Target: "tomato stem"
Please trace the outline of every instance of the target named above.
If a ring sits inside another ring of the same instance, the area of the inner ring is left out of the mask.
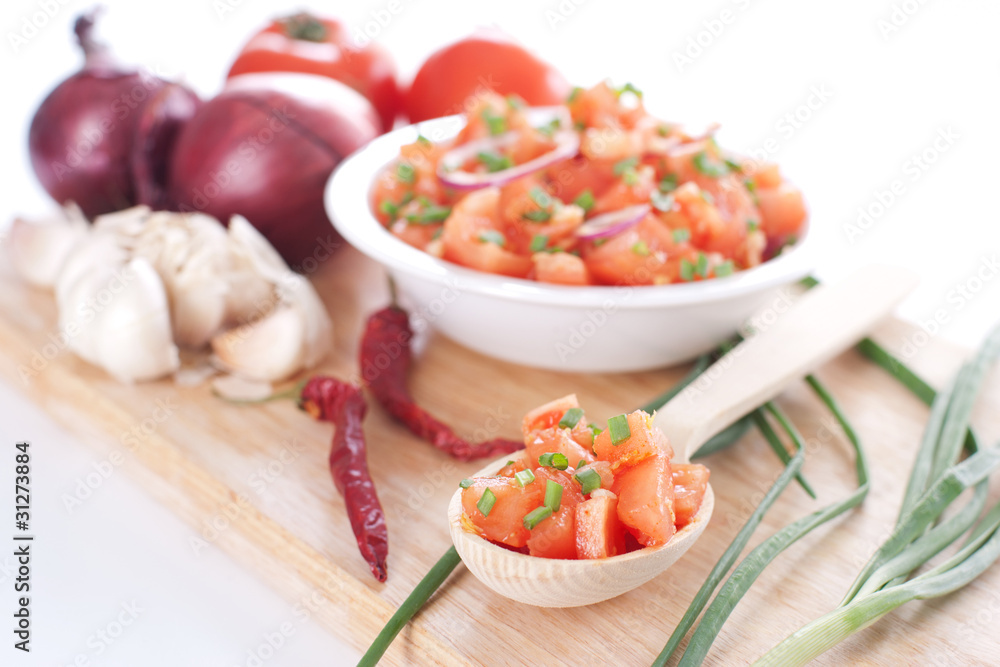
[[[286,33],[290,38],[300,40],[321,43],[326,41],[328,32],[326,26],[316,17],[306,12],[301,12],[280,20]]]

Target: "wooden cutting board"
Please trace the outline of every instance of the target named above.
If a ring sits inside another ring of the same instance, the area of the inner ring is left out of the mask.
[[[117,461],[200,533],[191,550],[224,549],[298,606],[296,621],[309,617],[362,652],[433,562],[450,546],[445,507],[458,482],[481,465],[456,463],[409,435],[373,404],[366,422],[370,465],[387,516],[390,538],[389,580],[379,585],[359,555],[345,512],[326,467],[332,427],[311,420],[290,402],[236,407],[213,397],[205,386],[185,389],[170,381],[123,386],[53,343],[57,323],[52,295],[0,277],[0,377],[23,391],[95,450],[95,457]],[[659,651],[703,579],[782,467],[755,431],[735,446],[707,459],[717,497],[713,521],[699,542],[676,566],[647,585],[611,601],[584,608],[549,610],[522,605],[496,595],[460,567],[385,656],[387,664],[490,664],[647,665]],[[881,370],[851,351],[819,371],[855,424],[871,458],[873,488],[863,506],[808,536],[775,560],[736,609],[709,654],[707,664],[746,664],[808,621],[834,607],[861,565],[892,525],[927,412],[920,403]],[[684,369],[612,375],[579,375],[536,370],[498,362],[431,334],[415,367],[411,385],[420,402],[464,435],[518,437],[520,417],[530,408],[573,391],[595,421],[635,408],[678,380]],[[997,664],[997,620],[1000,616],[1000,565],[996,565],[963,591],[943,599],[908,605],[821,657],[817,664]],[[809,390],[797,385],[779,399],[810,443],[809,458],[804,470],[820,496],[815,502],[796,486],[789,487],[758,530],[749,548],[783,525],[850,492],[854,485],[853,462],[847,442]],[[356,354],[364,316],[388,301],[381,270],[348,247],[314,279],[336,323],[336,347],[331,359],[318,371],[349,379],[357,373]],[[909,361],[938,386],[949,377],[967,352],[933,338]],[[1000,376],[994,374],[975,418],[988,444],[1000,434],[1000,400]],[[916,330],[893,320],[876,336],[894,350]],[[34,359],[40,370],[25,379]]]

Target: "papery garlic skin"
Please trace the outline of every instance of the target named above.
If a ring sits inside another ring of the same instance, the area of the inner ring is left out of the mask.
[[[179,354],[172,338],[169,308],[162,281],[149,262],[143,258],[130,258],[111,235],[94,234],[69,257],[60,274],[56,287],[60,330],[66,335],[68,347],[83,359],[103,368],[118,380],[124,382],[152,380],[174,372],[179,368]]]
[[[16,218],[11,225],[5,243],[13,267],[17,274],[29,283],[39,287],[53,288],[60,269],[70,253],[89,233],[89,224],[80,209],[74,203],[67,203],[57,214],[47,218],[35,219]]]

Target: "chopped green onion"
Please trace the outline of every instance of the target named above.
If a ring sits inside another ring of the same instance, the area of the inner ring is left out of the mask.
[[[477,504],[477,507],[484,517],[488,517],[496,501],[496,496],[488,486],[484,491],[480,499]]]
[[[686,242],[690,239],[691,235],[689,230],[685,228],[680,228],[672,231],[672,235],[674,242],[680,244]]]
[[[486,123],[488,127],[490,134],[494,136],[504,133],[507,129],[507,124],[504,116],[496,112],[491,108],[487,107],[482,111],[481,116]]]
[[[754,194],[757,187],[755,182],[750,178],[745,178],[743,181],[744,185],[749,193]]]
[[[526,529],[531,530],[539,523],[545,519],[551,517],[553,513],[553,510],[545,506],[541,506],[530,512],[523,518],[523,524]]]
[[[740,173],[743,168],[741,164],[733,160],[728,158],[724,158],[723,162],[730,171]]]
[[[586,460],[584,459],[580,459],[575,467],[575,469],[579,469],[585,466],[586,464]]]
[[[567,104],[573,103],[584,90],[583,88],[579,87],[573,87],[567,99]]]
[[[595,205],[595,200],[592,192],[589,188],[584,190],[574,199],[573,203],[581,208],[587,213]]]
[[[478,239],[481,243],[492,243],[504,248],[506,240],[502,233],[496,230],[484,230],[479,232]]]
[[[583,495],[587,495],[601,487],[601,477],[593,468],[578,471],[573,477],[580,483]]]
[[[522,218],[526,219],[533,222],[546,222],[550,220],[551,214],[549,211],[536,209],[528,211],[522,214]]]
[[[546,485],[544,499],[544,506],[555,512],[559,510],[564,487],[560,484],[551,480],[546,480]]]
[[[505,98],[509,108],[514,109],[518,109],[523,108],[524,104],[523,100],[519,96],[512,94],[508,94]]]
[[[699,192],[700,197],[706,202],[713,205],[715,204],[715,200],[712,194],[707,191],[703,189]]]
[[[563,415],[558,424],[558,428],[568,428],[570,429],[575,427],[583,416],[583,410],[578,407],[574,407],[567,410]]]
[[[416,173],[414,168],[410,165],[406,163],[401,163],[397,165],[396,172],[396,176],[398,180],[404,183],[411,184],[415,182]]]
[[[692,163],[696,170],[707,176],[714,178],[718,178],[728,173],[728,168],[724,165],[710,160],[706,152],[702,151],[692,156]]]
[[[747,221],[747,228],[748,232],[752,232],[756,231],[759,227],[759,221],[751,219]]]
[[[432,236],[432,240],[436,240],[440,238],[442,236],[443,232],[443,226],[438,228],[434,231],[434,232]]]
[[[624,171],[622,175],[622,179],[625,184],[629,186],[634,186],[639,183],[639,179],[637,171],[633,167]]]
[[[588,426],[594,436],[595,437],[601,433],[602,429],[597,425],[593,423],[589,423]]]
[[[577,121],[575,122],[574,123],[574,129],[581,132],[586,129],[586,124],[582,121]]]
[[[734,264],[732,260],[726,260],[715,267],[714,272],[717,277],[723,277],[731,275],[734,271]]]
[[[631,432],[627,417],[625,414],[614,416],[608,420],[608,427],[612,444],[616,446],[627,440],[631,437]]]
[[[399,206],[388,200],[380,202],[379,211],[387,215],[392,219],[395,219],[397,215],[399,210]]]
[[[635,254],[641,256],[650,256],[650,251],[647,243],[641,239],[635,243],[631,247],[631,251]]]
[[[472,479],[466,478],[461,481],[459,485],[461,489],[466,489],[470,488],[473,484],[474,483]]]
[[[658,190],[654,190],[650,195],[650,200],[654,208],[663,212],[668,212],[672,210],[674,206],[674,198],[672,194],[667,194],[663,193]]]
[[[533,236],[529,248],[531,252],[543,252],[546,248],[549,240],[548,236],[540,234]]]
[[[695,265],[686,258],[683,258],[680,265],[680,276],[683,281],[688,282],[693,281],[695,274]]]
[[[618,97],[625,93],[631,93],[640,99],[642,99],[643,95],[642,91],[633,85],[632,83],[628,82],[623,86],[615,91]]]
[[[427,146],[431,145],[431,141],[427,138],[421,134],[418,134],[417,141],[418,142],[426,146]]]
[[[482,151],[477,154],[477,159],[486,167],[488,172],[493,173],[506,170],[513,167],[513,162],[509,156],[487,151]]]
[[[542,208],[547,208],[551,206],[553,202],[551,195],[538,186],[534,186],[529,192],[529,196],[533,202]]]
[[[432,224],[442,222],[447,219],[451,212],[451,208],[432,204],[419,213],[413,214],[407,216],[407,221],[413,224],[422,225]]]
[[[669,193],[675,190],[678,186],[678,178],[676,174],[667,174],[660,180],[658,187],[661,192],[665,193]]]
[[[546,467],[550,467],[561,470],[567,469],[569,464],[568,458],[563,454],[559,452],[548,452],[540,455],[538,459],[539,465]]]
[[[621,176],[629,170],[634,168],[638,163],[638,157],[633,156],[621,160],[615,163],[612,170],[614,176]]]
[[[700,252],[697,259],[697,263],[695,268],[697,275],[704,278],[708,276],[708,259],[705,253]]]
[[[535,479],[533,472],[529,469],[525,469],[515,473],[514,478],[520,487],[524,487],[533,482]]]

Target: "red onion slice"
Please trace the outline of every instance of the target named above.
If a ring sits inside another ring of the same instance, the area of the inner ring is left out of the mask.
[[[652,210],[649,204],[638,204],[618,210],[599,215],[587,221],[575,230],[575,235],[582,240],[591,240],[610,237],[618,234],[628,229],[636,224]]]
[[[500,186],[566,159],[574,157],[579,151],[580,141],[577,132],[564,130],[556,133],[553,138],[557,145],[553,150],[522,164],[496,172],[474,173],[460,170],[461,166],[482,152],[492,152],[510,145],[517,140],[519,133],[515,131],[469,142],[453,149],[443,156],[438,165],[438,176],[444,185],[457,190],[473,190],[491,186]]]

